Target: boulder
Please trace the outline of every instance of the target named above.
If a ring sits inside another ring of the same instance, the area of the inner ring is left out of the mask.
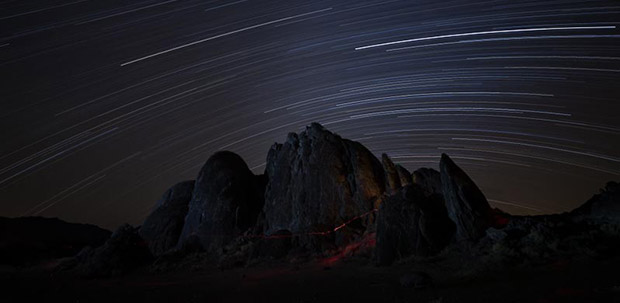
[[[442,154],[440,166],[442,190],[449,216],[456,225],[456,235],[458,240],[474,241],[479,239],[484,236],[487,228],[495,226],[496,218],[496,214],[490,206],[485,196],[467,174],[450,159],[446,154]]]
[[[274,144],[268,153],[266,171],[268,181],[265,193],[265,204],[264,208],[265,220],[264,234],[271,235],[278,231],[285,230],[297,235],[295,242],[298,247],[304,247],[316,251],[334,245],[338,246],[348,243],[359,236],[372,222],[372,210],[378,207],[381,195],[385,192],[385,178],[382,166],[378,159],[362,145],[356,142],[344,139],[339,136],[324,129],[321,125],[314,123],[299,134],[291,133],[284,144]],[[360,218],[335,232],[335,228],[356,218]]]
[[[176,247],[180,235],[183,227],[188,210],[188,205],[192,197],[192,193],[194,188],[194,180],[178,183],[166,191],[160,200],[157,202],[156,207],[153,211],[146,219],[142,225],[139,232],[140,236],[147,242],[152,254],[158,256]]]
[[[211,156],[201,170],[195,184],[184,225],[179,240],[178,247],[198,246],[205,250],[213,252],[217,251],[255,225],[259,213],[263,205],[263,178],[254,175],[240,156],[232,152],[222,151]]]
[[[428,256],[438,253],[452,240],[455,230],[454,223],[450,220],[440,195],[426,196],[423,189],[415,184],[404,187],[396,193],[386,198],[380,206],[377,221],[377,233],[376,254],[378,265],[388,265],[396,260],[413,255],[420,256]]]

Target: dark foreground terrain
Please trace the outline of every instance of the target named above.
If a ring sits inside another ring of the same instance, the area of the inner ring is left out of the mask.
[[[354,261],[346,261],[327,267],[320,263],[292,264],[278,263],[264,264],[248,268],[160,274],[135,272],[122,278],[80,279],[68,275],[30,272],[3,272],[0,283],[4,289],[1,302],[215,302],[443,302],[620,302],[620,257],[608,260],[588,261],[577,261],[559,260],[553,264],[532,268],[521,268],[498,271],[490,271],[473,275],[447,271],[439,265],[396,264],[389,267],[379,267]],[[402,286],[400,279],[408,273],[422,269],[432,275],[435,281],[434,286],[418,288]]]

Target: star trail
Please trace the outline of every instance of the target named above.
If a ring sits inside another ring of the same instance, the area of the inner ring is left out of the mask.
[[[620,179],[620,2],[614,1],[227,1],[0,1],[0,71],[2,75],[0,169],[0,215],[5,216],[38,215],[98,224],[110,228],[126,222],[139,225],[161,194],[176,182],[194,178],[210,154],[226,148],[241,155],[256,174],[263,173],[268,147],[316,121],[346,138],[358,140],[376,154],[386,153],[411,171],[421,167],[437,167],[442,152],[448,153],[474,178],[494,206],[513,213],[536,214],[566,211],[584,202],[608,181]]]

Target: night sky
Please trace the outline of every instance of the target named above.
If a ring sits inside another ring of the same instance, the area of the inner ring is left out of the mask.
[[[437,167],[441,152],[449,153],[476,181],[494,206],[519,214],[539,214],[569,210],[584,202],[609,180],[620,180],[620,1],[266,1],[253,0],[241,1],[7,1],[0,1],[0,73],[1,78],[0,127],[0,216],[40,215],[113,228],[122,223],[140,224],[165,189],[181,180],[194,179],[209,155],[219,150],[231,150],[241,155],[255,173],[263,173],[268,147],[315,121],[346,138],[358,140],[379,156],[384,152],[411,171],[420,167]]]

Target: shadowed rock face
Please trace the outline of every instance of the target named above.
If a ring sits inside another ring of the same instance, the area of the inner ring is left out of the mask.
[[[410,185],[404,187],[393,195],[386,198],[380,206],[377,221],[377,235],[376,254],[378,265],[388,265],[398,259],[412,255],[421,256],[429,256],[437,253],[453,240],[455,229],[454,224],[448,216],[442,197],[437,193],[427,197],[422,187],[415,185]]]
[[[426,195],[436,194],[442,194],[442,190],[441,177],[439,172],[431,168],[421,168],[413,172],[413,182],[423,188]]]
[[[219,249],[255,225],[259,213],[263,205],[263,189],[259,177],[254,176],[241,157],[231,152],[223,151],[211,156],[201,170],[195,184],[184,226],[177,246],[182,247],[186,245],[197,245],[206,250]]]
[[[456,165],[446,154],[442,154],[440,165],[442,190],[449,216],[456,225],[456,234],[458,240],[476,240],[484,236],[486,229],[494,225],[495,219],[494,213],[487,201],[484,195],[476,185],[463,170]]]
[[[269,235],[286,229],[294,234],[328,231],[351,219],[366,213],[378,207],[378,199],[385,191],[385,179],[381,164],[372,153],[359,143],[344,139],[326,130],[318,124],[313,124],[299,135],[291,133],[284,144],[274,144],[270,150],[267,158],[266,173],[268,180],[265,196],[265,233]],[[356,232],[360,232],[367,227],[362,221],[355,232],[353,225],[339,231],[330,242],[339,245],[348,243]],[[317,237],[300,237],[296,243],[302,247],[317,249],[322,244],[314,242]]]
[[[179,183],[168,189],[157,203],[155,209],[146,219],[142,225],[139,232],[140,236],[148,243],[149,248],[153,254],[157,256],[162,254],[173,248],[175,248],[182,230],[188,210],[188,205],[192,197],[195,182],[193,180]]]

